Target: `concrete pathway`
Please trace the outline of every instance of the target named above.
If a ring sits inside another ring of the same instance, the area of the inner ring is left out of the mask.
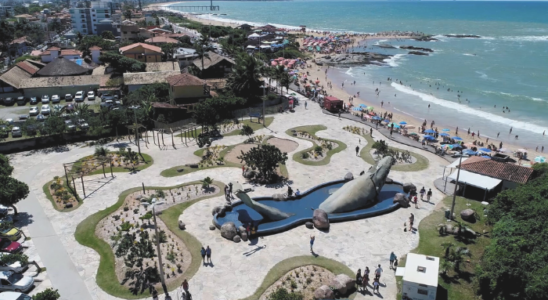
[[[382,297],[386,299],[396,299],[396,283],[394,274],[388,270],[388,259],[390,251],[395,251],[398,256],[406,254],[418,245],[418,233],[403,232],[403,224],[413,212],[417,224],[430,213],[443,197],[442,193],[435,193],[431,204],[422,203],[420,208],[401,209],[385,215],[356,221],[332,224],[330,231],[326,233],[307,229],[303,226],[285,232],[246,243],[236,244],[221,237],[219,231],[209,231],[212,207],[225,203],[222,196],[201,201],[188,208],[183,215],[188,231],[203,244],[212,246],[214,267],[201,267],[189,283],[194,299],[238,299],[252,294],[261,283],[268,271],[277,263],[287,258],[299,255],[309,255],[308,240],[310,234],[316,234],[316,250],[319,254],[336,260],[355,270],[380,263],[385,268],[381,291]],[[151,167],[136,173],[115,173],[115,178],[106,183],[87,198],[81,207],[69,213],[61,213],[55,210],[42,192],[42,186],[56,176],[63,174],[62,163],[72,162],[94,152],[94,147],[72,144],[67,152],[51,152],[21,153],[10,156],[15,169],[14,176],[28,183],[31,189],[29,198],[21,202],[20,209],[33,215],[30,231],[50,275],[53,286],[60,289],[63,299],[118,299],[107,294],[98,287],[95,279],[100,258],[95,251],[77,243],[73,235],[77,225],[92,214],[114,204],[123,190],[143,184],[150,186],[170,186],[201,179],[207,176],[223,182],[244,181],[239,168],[220,168],[200,171],[177,177],[165,178],[159,175],[162,170],[175,166],[200,161],[193,153],[198,148],[195,144],[183,146],[179,140],[176,144],[177,149],[162,150],[153,144],[141,145],[142,152],[152,155],[154,163]],[[295,113],[277,114],[269,128],[257,130],[256,134],[270,135],[295,141],[300,145],[288,155],[287,165],[292,186],[304,191],[320,183],[342,178],[348,171],[356,175],[371,167],[353,152],[356,145],[365,146],[365,140],[358,144],[359,137],[343,130],[343,126],[364,126],[351,120],[334,118],[323,113],[318,105],[309,104],[306,110],[303,105],[297,107]],[[329,128],[316,133],[320,137],[338,140],[348,144],[347,149],[332,156],[330,164],[323,166],[306,166],[291,160],[293,153],[310,147],[313,143],[284,134],[287,129],[299,126],[323,124]],[[389,138],[386,143],[401,149],[419,153],[429,159],[430,164],[428,168],[419,172],[404,172],[392,171],[389,177],[401,182],[411,182],[419,187],[433,187],[433,181],[440,177],[447,162],[438,156],[414,147],[399,144]],[[255,186],[251,196],[270,195],[284,191],[287,187],[279,185]],[[214,141],[212,145],[232,145],[244,142],[245,136],[231,136]],[[260,251],[248,256],[243,253],[264,245]],[[89,180],[103,178],[102,174],[88,177]],[[109,143],[109,149],[114,150],[118,143]],[[374,138],[384,138],[380,133],[374,132]],[[135,145],[129,144],[132,149],[136,150]]]

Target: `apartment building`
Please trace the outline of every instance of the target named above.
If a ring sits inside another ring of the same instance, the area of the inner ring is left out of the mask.
[[[72,7],[69,11],[71,15],[73,31],[82,33],[84,35],[92,34],[99,35],[104,31],[111,31],[115,36],[120,34],[113,19],[117,17],[112,15],[120,6],[121,4],[110,1],[91,1],[91,8],[82,8]]]

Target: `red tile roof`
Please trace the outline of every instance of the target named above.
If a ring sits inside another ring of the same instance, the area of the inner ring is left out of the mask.
[[[150,38],[146,40],[145,41],[145,42],[150,43],[163,43],[178,44],[179,42],[179,41],[170,37],[166,36],[158,36]]]
[[[102,48],[98,46],[93,46],[88,49],[90,50],[102,50]]]
[[[75,55],[82,56],[82,52],[74,49],[68,49],[64,50],[61,50],[61,54],[60,54],[61,56],[68,55]]]
[[[60,51],[61,49],[61,48],[53,46],[48,48],[45,50],[54,51]]]
[[[39,70],[37,67],[25,61],[23,61],[16,64],[17,66],[25,71],[30,74],[33,75]]]
[[[161,48],[159,47],[143,43],[136,43],[123,47],[119,48],[119,51],[122,53],[126,51],[140,46],[144,48],[158,53],[162,53]]]
[[[202,86],[207,83],[205,83],[205,81],[199,78],[194,76],[187,73],[182,73],[184,74],[175,75],[167,77],[166,80],[171,86]]]
[[[25,36],[18,38],[12,41],[10,44],[17,44],[26,43],[30,44],[30,42],[28,41],[26,36]]]
[[[515,182],[523,184],[527,182],[531,176],[534,170],[530,168],[520,166],[510,163],[503,163],[487,159],[477,159],[476,157],[472,157],[462,163],[462,169],[468,171],[479,174],[496,178],[503,180]]]

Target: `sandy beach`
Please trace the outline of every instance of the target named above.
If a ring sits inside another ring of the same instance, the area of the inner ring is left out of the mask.
[[[360,98],[344,90],[353,83],[346,81],[343,88],[340,82],[332,82],[330,71],[327,66],[318,66],[309,60],[310,67],[302,70],[310,72],[308,78],[320,80],[320,85],[326,90],[328,95],[334,96],[349,104],[349,98],[353,98],[353,105],[358,106],[362,104],[375,107],[375,112],[380,113],[388,112],[393,115],[392,120],[397,123],[405,120],[409,124],[415,127],[408,132],[417,132],[417,128],[423,124],[424,119],[412,117],[399,112],[393,109],[390,104],[390,98],[387,94],[367,98],[362,94]],[[478,137],[476,131],[474,138],[471,134],[467,134],[468,128],[459,128],[458,136],[462,138],[464,143],[471,143],[475,141],[484,143],[485,148],[488,144],[492,144],[499,148],[500,142],[503,142],[503,147],[510,156],[519,149],[526,149],[528,153],[528,159],[532,162],[535,156],[542,155],[540,148],[537,153],[534,149],[529,149],[520,145],[518,140],[514,140],[514,136],[506,132],[501,132],[501,139],[491,138],[487,138],[483,136]],[[235,22],[214,20],[201,18],[196,15],[177,11],[172,11],[182,14],[189,19],[204,24],[216,26],[225,26],[236,27],[245,22]],[[412,38],[411,36],[389,35],[381,36],[355,36],[355,44],[363,44],[373,40],[386,39],[408,39]],[[387,78],[379,78],[375,83],[375,89],[378,82],[380,90],[391,83]],[[443,126],[435,124],[433,128],[438,128],[440,133],[442,128],[447,128],[451,130],[448,134],[455,136],[456,126]],[[307,29],[307,35],[319,36],[323,36],[322,32]],[[441,120],[435,120],[427,119],[427,128],[430,128],[431,121],[437,122]],[[332,89],[325,84],[327,81],[332,83]],[[288,34],[297,34],[298,32],[294,29]],[[174,4],[173,2],[163,4],[164,7]],[[302,38],[297,40],[302,44]],[[385,103],[381,108],[381,102]],[[309,57],[313,59],[314,55]]]

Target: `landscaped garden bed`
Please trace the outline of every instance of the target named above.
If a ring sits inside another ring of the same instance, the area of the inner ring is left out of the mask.
[[[324,268],[312,265],[308,265],[306,266],[298,267],[286,273],[281,277],[263,293],[259,299],[262,300],[269,300],[273,293],[284,293],[277,290],[284,289],[289,293],[293,293],[302,295],[302,299],[314,299],[314,293],[316,289],[323,285],[329,285],[330,282],[336,275]]]
[[[55,175],[54,180],[46,183],[43,187],[43,190],[47,197],[52,203],[55,209],[59,211],[71,211],[77,208],[80,204],[81,200],[77,197],[72,189],[68,187],[64,178]]]
[[[309,126],[302,126],[287,130],[286,133],[291,136],[310,141],[314,144],[312,147],[301,151],[293,155],[293,160],[306,165],[324,165],[329,163],[332,155],[346,149],[347,145],[339,141],[322,138],[316,136],[316,132],[327,129],[327,127],[320,125],[313,125]]]
[[[145,196],[140,190],[128,195],[122,206],[99,222],[95,234],[111,246],[115,259],[115,273],[120,284],[131,290],[140,291],[148,282],[157,283],[159,279],[157,267],[156,236],[153,219],[152,210],[147,208],[151,204],[153,199],[166,202],[155,209],[157,213],[161,210],[174,205],[207,196],[216,194],[221,190],[216,186],[212,184],[212,180],[208,179],[202,184],[196,184],[165,190],[146,191]],[[159,238],[166,284],[180,280],[191,263],[191,255],[183,241],[170,231],[161,219],[157,218]]]
[[[112,172],[133,172],[145,169],[152,165],[153,160],[149,155],[142,153],[140,154],[134,151],[130,148],[121,148],[117,151],[108,151],[105,147],[97,147],[94,155],[87,156],[75,162],[72,167],[72,171],[77,172],[84,172],[84,175],[94,175],[104,173],[110,173],[112,166]]]

